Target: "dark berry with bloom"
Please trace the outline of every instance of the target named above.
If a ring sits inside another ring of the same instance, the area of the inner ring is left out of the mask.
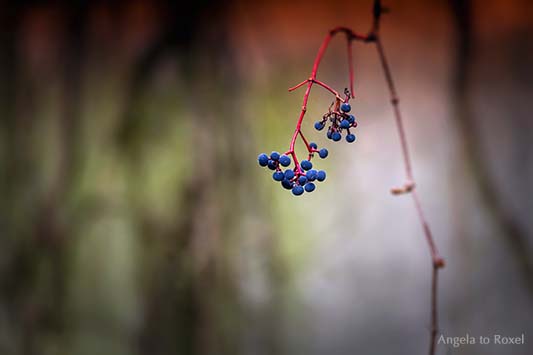
[[[290,165],[291,161],[290,157],[286,155],[283,155],[279,157],[279,162],[282,166],[286,167]]]
[[[304,191],[304,188],[302,186],[298,185],[292,188],[292,193],[297,196],[302,195]]]
[[[343,103],[341,106],[341,110],[346,113],[350,112],[351,108],[351,105],[348,103]]]
[[[290,190],[293,188],[294,184],[293,182],[287,179],[286,179],[281,182],[281,183],[284,188]]]
[[[273,179],[276,181],[281,181],[285,179],[285,175],[284,173],[280,171],[277,171],[273,173]]]
[[[306,173],[306,177],[308,181],[314,181],[316,179],[317,175],[317,171],[315,169],[311,169]]]
[[[316,130],[321,131],[324,127],[325,126],[322,122],[318,121],[316,123],[315,121],[314,127]]]
[[[264,167],[268,165],[269,157],[265,154],[263,153],[258,156],[258,162],[260,166]]]
[[[292,170],[286,170],[285,173],[285,178],[289,180],[293,179],[295,175],[294,171]]]
[[[306,170],[310,170],[312,167],[312,163],[308,160],[303,160],[300,165],[301,165],[302,169]]]

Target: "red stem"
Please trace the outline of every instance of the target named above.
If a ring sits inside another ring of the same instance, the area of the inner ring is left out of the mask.
[[[293,87],[289,88],[289,91],[293,91],[307,84],[307,88],[304,94],[301,112],[292,137],[289,150],[286,154],[290,154],[295,162],[297,173],[301,172],[298,160],[294,151],[295,143],[299,134],[310,153],[311,149],[307,141],[301,131],[301,126],[307,109],[307,105],[312,86],[316,84],[324,88],[334,95],[339,101],[345,101],[340,97],[339,93],[328,85],[316,79],[317,74],[320,63],[325,53],[332,38],[338,33],[342,32],[346,34],[348,45],[349,73],[350,79],[350,86],[351,96],[354,97],[353,91],[354,83],[354,78],[352,60],[351,41],[356,40],[369,41],[369,36],[360,35],[345,27],[337,27],[329,31],[322,43],[315,58],[311,74],[309,78]]]
[[[429,355],[434,355],[436,350],[436,340],[438,329],[438,306],[437,302],[438,288],[438,270],[444,266],[444,261],[438,252],[428,223],[425,216],[417,193],[415,189],[415,183],[413,175],[409,150],[399,104],[399,100],[394,83],[389,65],[385,55],[383,46],[379,37],[380,18],[384,10],[379,0],[374,0],[374,16],[372,28],[368,36],[360,35],[345,27],[337,27],[329,31],[321,45],[315,59],[310,77],[299,84],[288,90],[293,91],[307,84],[307,88],[304,94],[302,108],[290,145],[290,150],[285,154],[290,154],[294,159],[297,174],[303,174],[293,148],[299,134],[308,149],[309,157],[315,150],[311,148],[300,130],[307,108],[307,104],[313,84],[317,84],[336,96],[335,106],[341,101],[348,101],[349,97],[354,98],[354,76],[352,52],[352,41],[357,40],[367,42],[375,42],[379,58],[385,77],[389,92],[401,145],[401,151],[404,163],[406,180],[403,186],[391,189],[392,193],[396,194],[411,193],[430,253],[432,261],[431,302],[431,326]],[[343,100],[334,89],[316,79],[319,65],[332,38],[339,32],[345,33],[347,40],[347,48],[349,65],[350,95]]]

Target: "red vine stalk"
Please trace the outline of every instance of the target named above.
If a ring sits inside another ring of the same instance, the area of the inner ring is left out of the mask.
[[[335,105],[338,106],[342,102],[347,102],[350,97],[354,99],[354,74],[352,56],[352,41],[361,41],[367,43],[375,43],[378,55],[384,74],[389,93],[400,141],[406,179],[403,186],[391,188],[391,193],[395,195],[410,193],[412,197],[419,220],[422,227],[432,260],[431,295],[430,309],[431,317],[431,323],[429,355],[434,355],[436,350],[436,339],[438,331],[438,304],[437,300],[438,290],[438,270],[445,266],[444,260],[439,254],[430,228],[425,216],[420,200],[416,191],[416,186],[412,171],[411,160],[401,113],[399,106],[399,100],[390,69],[379,34],[380,17],[385,11],[379,0],[375,0],[373,12],[374,19],[372,28],[368,35],[361,35],[345,27],[337,27],[329,31],[322,43],[316,56],[310,77],[301,83],[289,89],[290,92],[308,84],[303,99],[302,109],[291,141],[289,150],[284,154],[290,154],[294,159],[297,171],[301,172],[294,149],[296,139],[300,136],[307,148],[310,155],[317,150],[312,149],[300,129],[307,109],[307,105],[312,86],[316,84],[322,87],[334,95],[336,100]],[[319,66],[331,40],[338,33],[346,34],[349,69],[350,90],[345,99],[341,98],[338,92],[316,78]]]

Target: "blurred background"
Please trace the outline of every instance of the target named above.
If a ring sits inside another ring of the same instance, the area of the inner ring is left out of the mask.
[[[328,108],[332,97],[322,89],[313,89],[303,129],[308,138],[329,149],[331,156],[314,164],[328,171],[328,179],[313,192],[297,199],[272,181],[271,174],[256,165],[259,152],[286,151],[300,110],[303,91],[288,93],[286,89],[308,77],[319,45],[329,28],[345,24],[364,34],[370,27],[372,1],[275,1],[265,2],[196,0],[188,3],[136,0],[130,1],[2,1],[0,7],[0,190],[0,354],[258,354],[424,354],[429,340],[430,257],[410,197],[391,197],[388,189],[403,182],[403,166],[387,90],[374,46],[359,43],[355,46],[356,98],[351,107],[359,122],[356,144],[334,144],[311,126]],[[382,19],[383,40],[398,87],[420,195],[438,246],[447,263],[440,276],[440,328],[445,336],[525,335],[526,345],[438,345],[438,354],[531,354],[533,350],[533,102],[533,3],[527,0],[449,1],[385,1],[391,12]],[[348,84],[345,42],[335,38],[320,68],[318,78],[341,92]]]

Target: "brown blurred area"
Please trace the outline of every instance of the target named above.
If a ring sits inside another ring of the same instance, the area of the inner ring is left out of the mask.
[[[313,91],[303,130],[332,156],[320,163],[328,172],[328,180],[311,195],[299,199],[281,190],[256,163],[257,153],[286,150],[301,106],[302,92],[288,93],[286,89],[308,77],[318,46],[329,29],[342,24],[365,34],[371,23],[371,1],[174,1],[2,1],[0,7],[0,354],[287,354],[424,353],[429,335],[429,257],[410,200],[388,196],[388,188],[401,182],[403,169],[387,91],[374,47],[358,43],[354,53],[357,96],[353,106],[359,122],[357,144],[331,145],[311,124],[328,108],[331,98],[319,90]],[[446,263],[439,288],[441,333],[448,336],[526,335],[526,345],[438,345],[438,354],[531,354],[533,327],[533,119],[533,3],[525,0],[447,1],[384,1],[391,11],[383,17],[382,37],[399,90],[420,195]],[[318,72],[321,80],[341,90],[347,85],[347,66],[343,41],[333,41]]]

